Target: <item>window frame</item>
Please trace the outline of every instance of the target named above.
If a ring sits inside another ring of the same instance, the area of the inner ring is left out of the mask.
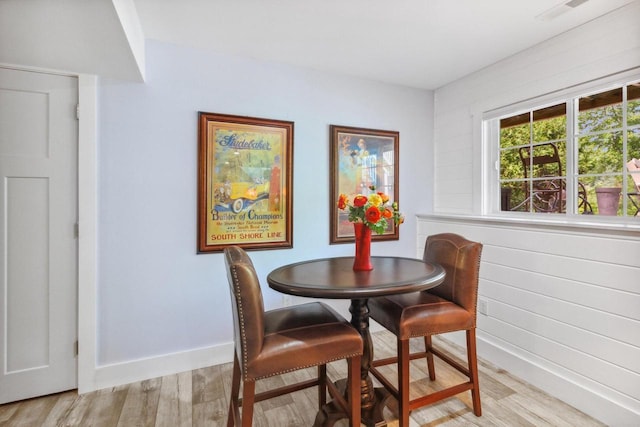
[[[481,210],[482,216],[491,216],[507,219],[565,223],[608,223],[637,226],[640,218],[627,215],[621,216],[583,215],[578,212],[577,188],[578,178],[577,168],[578,146],[577,142],[582,135],[578,133],[578,107],[579,99],[587,96],[604,92],[632,84],[640,81],[640,73],[636,69],[587,82],[514,103],[482,113],[478,124],[481,130],[482,148],[482,197]],[[566,104],[566,163],[562,165],[566,179],[566,196],[567,204],[565,213],[522,212],[501,211],[500,140],[500,119],[534,111],[562,103]],[[624,89],[622,102],[624,119],[620,130],[623,134],[623,160],[627,161],[628,154],[627,139],[629,130],[636,129],[635,125],[629,128],[627,121],[627,90]],[[627,173],[622,173],[623,185],[622,209],[626,212],[629,202],[625,196],[628,179]]]

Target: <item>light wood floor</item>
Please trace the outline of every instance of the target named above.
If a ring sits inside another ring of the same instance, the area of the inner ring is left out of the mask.
[[[79,395],[73,391],[7,404],[0,406],[0,426],[94,426],[98,427],[161,426],[171,427],[192,426],[226,426],[231,373],[230,363]],[[475,417],[471,410],[470,393],[466,392],[441,403],[412,411],[412,426],[509,426],[524,426],[583,427],[604,425],[581,412],[531,386],[506,372],[480,360],[479,365],[483,417]],[[317,395],[314,388],[259,403],[255,407],[254,427],[312,426],[317,408]],[[412,379],[416,381],[412,386],[412,391],[418,392],[449,383],[459,378],[459,373],[443,363],[436,363],[437,380],[431,383],[426,375],[424,363],[413,361],[411,368]],[[374,346],[377,358],[392,355],[395,351],[395,337],[385,331],[374,333]],[[280,383],[312,376],[316,370],[305,370],[257,383],[258,391],[268,387],[270,382]],[[334,379],[346,376],[346,363],[342,361],[329,365],[328,372]],[[451,354],[464,358],[463,350],[435,337],[434,342]],[[394,415],[389,409],[385,415],[392,420]],[[344,420],[339,423],[340,427],[349,425]],[[394,368],[386,367],[388,373],[393,374]],[[412,345],[421,345],[417,339]],[[391,421],[389,426],[398,425]]]

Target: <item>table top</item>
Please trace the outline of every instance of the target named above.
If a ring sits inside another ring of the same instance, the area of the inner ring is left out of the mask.
[[[438,285],[444,280],[445,270],[438,264],[425,262],[420,259],[397,257],[370,257],[374,268],[370,271],[353,271],[353,257],[341,257],[318,259],[300,262],[280,267],[272,271],[267,277],[267,281],[272,289],[289,294],[308,297],[342,299],[357,299],[419,291],[429,289]]]

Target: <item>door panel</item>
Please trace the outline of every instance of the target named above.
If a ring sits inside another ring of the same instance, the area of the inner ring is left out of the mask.
[[[0,403],[28,398],[75,388],[77,384],[77,366],[74,348],[77,335],[77,244],[74,229],[77,218],[77,121],[75,115],[77,100],[77,78],[7,69],[0,69]]]
[[[11,373],[47,365],[49,358],[49,321],[48,276],[46,268],[41,267],[48,265],[48,222],[46,217],[38,212],[49,212],[48,178],[31,178],[7,177],[5,181],[6,201],[6,236],[7,246],[10,250],[6,257],[7,283],[11,286],[7,286],[7,351],[6,372]]]

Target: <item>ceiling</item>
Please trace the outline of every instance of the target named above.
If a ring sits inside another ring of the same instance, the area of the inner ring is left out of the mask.
[[[127,42],[131,43],[131,21],[145,38],[227,54],[277,62],[425,89],[434,89],[587,22],[635,0],[215,0],[120,0],[104,1],[68,0],[0,0],[0,64],[14,64],[95,74],[118,78],[139,80],[144,73],[143,60]],[[550,16],[559,11],[566,11],[552,19],[539,19],[539,15],[550,11]]]
[[[590,0],[550,20],[535,19],[538,15],[570,0],[221,0],[134,0],[145,37],[210,50],[362,77],[380,81],[428,89],[433,89],[471,73],[631,2],[631,0]]]

